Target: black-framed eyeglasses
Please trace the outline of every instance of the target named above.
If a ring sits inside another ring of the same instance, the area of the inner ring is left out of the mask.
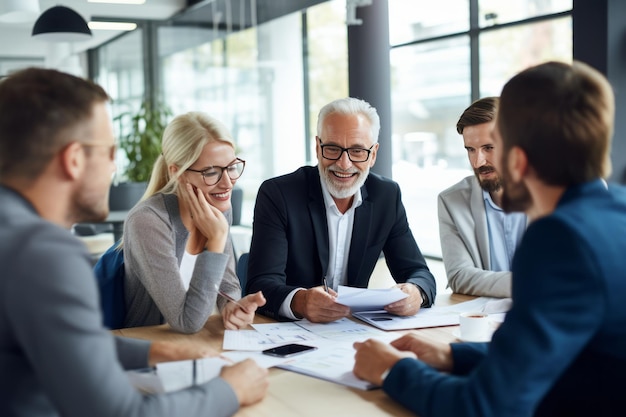
[[[196,172],[202,175],[205,185],[210,186],[217,184],[221,179],[225,171],[231,180],[237,180],[242,174],[245,167],[245,161],[237,157],[232,163],[225,167],[213,166],[200,170],[188,168],[187,171]]]
[[[321,138],[317,137],[320,143],[322,155],[325,159],[332,160],[339,160],[342,156],[344,152],[346,152],[351,162],[364,162],[368,160],[375,144],[372,145],[369,149],[357,147],[348,148],[344,148],[336,145],[326,144],[322,144]]]

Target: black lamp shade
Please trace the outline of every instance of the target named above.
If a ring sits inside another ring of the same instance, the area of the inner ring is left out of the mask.
[[[42,13],[35,23],[32,32],[32,36],[50,42],[73,42],[84,41],[90,39],[92,35],[91,31],[83,17],[73,10],[64,6],[54,6]]]

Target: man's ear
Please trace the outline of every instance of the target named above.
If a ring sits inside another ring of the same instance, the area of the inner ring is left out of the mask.
[[[527,155],[525,151],[519,147],[515,146],[510,151],[508,155],[508,167],[511,178],[514,182],[519,182],[527,175],[528,171],[528,160]]]
[[[86,158],[83,146],[77,142],[72,142],[63,149],[58,156],[61,170],[69,179],[74,180],[80,177],[84,172],[86,165]]]
[[[377,142],[372,149],[369,161],[369,167],[372,168],[375,164],[377,155],[377,151],[379,147],[379,143]]]

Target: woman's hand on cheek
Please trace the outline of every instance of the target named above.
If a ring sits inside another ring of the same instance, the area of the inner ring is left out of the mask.
[[[190,184],[186,184],[187,200],[192,220],[194,226],[201,235],[206,238],[205,249],[212,252],[223,253],[229,229],[228,223],[224,215],[219,210],[208,203],[201,189],[194,187]]]

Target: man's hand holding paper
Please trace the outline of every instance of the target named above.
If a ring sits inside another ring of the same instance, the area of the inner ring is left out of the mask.
[[[384,308],[387,312],[402,316],[411,316],[416,314],[419,310],[423,301],[421,292],[416,285],[408,283],[401,283],[392,288],[399,288],[402,292],[408,294],[405,298],[387,305]]]
[[[368,289],[343,286],[339,286],[336,302],[349,307],[353,311],[365,311],[386,309],[393,305],[393,314],[401,314],[395,311],[409,311],[408,304],[412,303],[411,301],[407,302],[406,300],[412,300],[409,293],[410,289],[403,290],[399,285],[386,289]],[[413,286],[417,292],[417,296],[421,299],[420,291],[410,283],[409,286]],[[420,301],[415,312],[410,314],[414,314],[419,308]]]

